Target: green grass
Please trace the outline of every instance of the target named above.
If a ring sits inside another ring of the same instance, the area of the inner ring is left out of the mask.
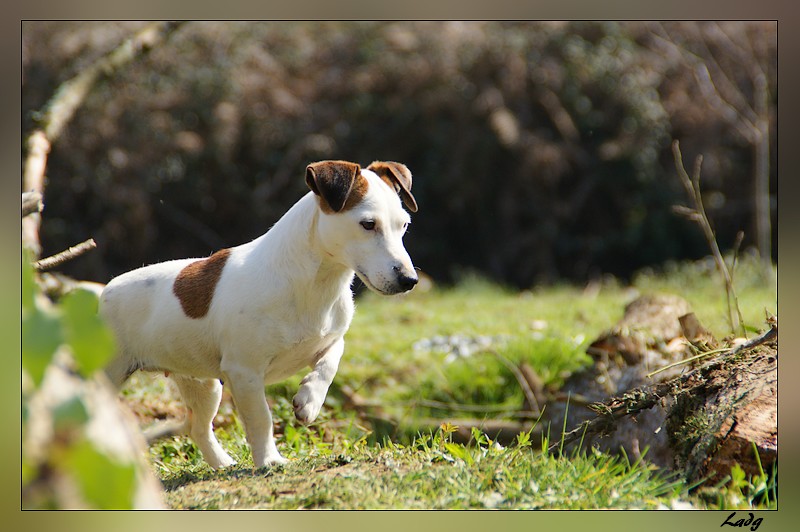
[[[356,316],[346,339],[345,356],[319,419],[309,427],[299,425],[292,414],[291,401],[302,374],[267,389],[279,435],[278,446],[290,464],[254,471],[242,428],[227,402],[216,424],[218,438],[240,466],[216,473],[207,466],[192,443],[186,437],[167,440],[150,447],[153,464],[168,491],[168,503],[175,508],[637,508],[671,507],[676,500],[687,500],[697,507],[726,508],[777,507],[774,490],[766,476],[753,479],[734,478],[698,495],[679,479],[667,476],[645,464],[586,450],[568,457],[549,453],[539,437],[519,437],[517,444],[501,449],[478,430],[468,446],[451,441],[452,427],[420,428],[415,424],[422,418],[450,419],[465,415],[447,405],[486,407],[488,412],[469,414],[476,417],[497,417],[520,406],[524,397],[514,377],[502,360],[529,363],[549,386],[558,386],[569,373],[588,363],[585,346],[622,316],[625,305],[639,293],[668,292],[687,298],[701,322],[719,338],[729,335],[722,282],[703,262],[670,267],[666,273],[641,273],[626,287],[611,279],[590,290],[564,285],[517,293],[476,278],[465,278],[456,288],[436,288],[387,299],[366,292],[358,297]],[[735,280],[744,321],[751,330],[764,329],[764,309],[776,312],[776,287],[760,281],[756,261],[744,260],[738,267]],[[482,349],[463,357],[424,345],[426,339],[452,336],[468,340],[491,339],[491,349]],[[348,407],[346,389],[353,390],[402,426],[381,426],[380,420],[365,419]],[[136,379],[127,392],[128,401],[152,401],[151,391],[166,395],[168,405],[174,400],[161,380]],[[550,429],[555,440],[560,427]]]
[[[289,464],[253,470],[244,455],[244,468],[214,472],[191,457],[189,467],[163,474],[169,504],[175,507],[198,509],[243,508],[297,509],[302,508],[361,509],[404,508],[408,509],[515,508],[539,509],[618,508],[655,508],[678,497],[682,488],[680,484],[663,477],[641,464],[630,464],[620,458],[599,454],[587,456],[561,457],[531,448],[531,442],[522,435],[514,446],[501,448],[483,436],[473,445],[468,446],[452,443],[445,428],[432,435],[418,437],[412,446],[404,446],[386,441],[384,445],[370,446],[362,440],[335,446],[326,445],[308,432],[300,449],[285,449]]]

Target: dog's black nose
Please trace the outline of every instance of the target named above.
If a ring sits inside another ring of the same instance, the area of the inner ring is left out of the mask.
[[[418,282],[418,276],[413,276],[400,275],[398,281],[401,287],[406,291],[411,290]]]
[[[416,274],[412,271],[411,275],[408,275],[402,271],[400,267],[396,266],[393,268],[397,274],[397,280],[398,284],[403,291],[407,291],[412,289],[418,282],[418,278]]]

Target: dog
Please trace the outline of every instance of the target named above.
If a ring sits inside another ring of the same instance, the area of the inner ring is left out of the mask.
[[[419,279],[402,241],[411,218],[407,211],[417,212],[417,203],[411,192],[412,176],[405,164],[377,160],[365,168],[353,162],[328,160],[307,165],[305,179],[310,191],[289,209],[269,231],[249,243],[215,252],[207,258],[174,260],[142,267],[111,279],[100,296],[100,314],[110,326],[117,340],[117,354],[105,372],[117,389],[137,370],[164,372],[175,380],[188,411],[180,430],[191,436],[208,464],[216,469],[236,464],[214,437],[212,421],[220,405],[223,384],[229,388],[243,424],[255,467],[287,462],[276,447],[271,413],[265,395],[265,385],[281,381],[309,365],[310,369],[292,400],[296,419],[306,424],[317,418],[344,351],[344,338],[355,312],[351,285],[356,274],[369,289],[385,296],[410,291]]]

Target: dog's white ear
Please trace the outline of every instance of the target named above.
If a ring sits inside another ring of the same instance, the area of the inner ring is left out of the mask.
[[[415,198],[411,193],[412,181],[412,176],[410,171],[404,164],[390,161],[373,161],[367,168],[389,183],[396,190],[406,207],[412,212],[417,212],[418,208]]]
[[[306,182],[309,188],[323,200],[323,205],[334,212],[339,212],[343,209],[352,189],[357,176],[360,175],[361,167],[355,163],[344,161],[321,161],[307,165],[306,171]]]

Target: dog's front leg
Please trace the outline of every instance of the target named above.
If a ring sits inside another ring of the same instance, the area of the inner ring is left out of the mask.
[[[302,379],[300,388],[293,399],[294,412],[297,419],[304,423],[308,423],[316,419],[324,402],[330,385],[337,371],[339,362],[344,350],[344,341],[341,337],[329,347],[317,360],[311,372]]]
[[[236,366],[223,368],[225,383],[229,387],[237,409],[242,419],[246,434],[246,438],[250,446],[255,467],[259,468],[271,464],[284,463],[288,461],[281,456],[276,446],[273,434],[273,423],[271,413],[265,395],[263,376],[259,375],[248,368]]]

